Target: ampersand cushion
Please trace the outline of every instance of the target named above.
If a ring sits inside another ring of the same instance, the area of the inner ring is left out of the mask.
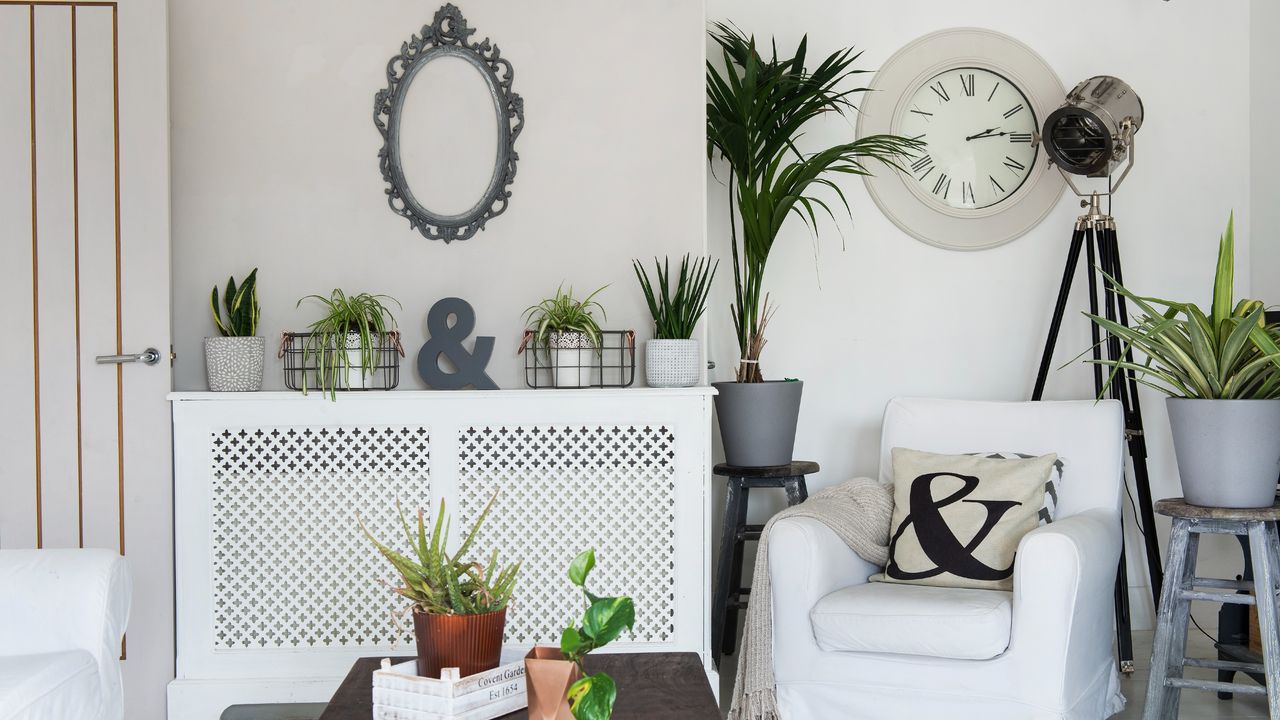
[[[889,561],[884,573],[873,578],[880,581],[948,587],[1011,590],[1015,555],[1019,540],[1039,524],[1039,515],[1044,503],[1045,486],[1058,458],[1055,453],[1031,458],[994,458],[969,455],[943,455],[895,447],[891,451],[895,506],[890,527]]]

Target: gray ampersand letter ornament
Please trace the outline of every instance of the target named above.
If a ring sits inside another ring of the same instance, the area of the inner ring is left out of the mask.
[[[427,315],[427,328],[430,337],[418,353],[417,361],[419,376],[433,389],[455,390],[470,386],[480,390],[500,389],[485,371],[494,347],[495,338],[491,336],[476,336],[473,352],[468,352],[461,343],[474,331],[475,314],[471,305],[459,297],[449,297],[434,304]],[[447,356],[456,368],[456,372],[447,372],[440,367],[440,355]],[[447,322],[452,315],[456,319],[452,326]]]

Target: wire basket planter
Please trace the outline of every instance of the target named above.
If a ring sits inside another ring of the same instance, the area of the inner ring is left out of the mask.
[[[525,357],[524,373],[527,386],[534,389],[557,388],[622,388],[632,386],[635,374],[635,334],[633,330],[601,330],[600,348],[557,348],[536,345],[533,340],[533,330],[525,330],[518,352]]]
[[[318,390],[354,391],[373,390],[390,390],[396,388],[399,382],[400,359],[405,355],[398,330],[376,336],[376,345],[371,348],[372,365],[362,370],[359,345],[352,345],[349,340],[343,349],[334,348],[331,338],[329,346],[320,351],[307,347],[308,341],[314,333],[283,333],[277,357],[283,359],[285,384],[288,389],[301,391]],[[334,380],[331,387],[321,384],[322,359],[324,372]]]

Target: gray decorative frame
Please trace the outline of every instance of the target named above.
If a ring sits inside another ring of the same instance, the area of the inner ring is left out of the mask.
[[[385,191],[391,211],[408,219],[411,226],[428,239],[448,241],[468,239],[484,228],[486,223],[506,210],[511,194],[508,188],[513,183],[518,156],[513,146],[524,125],[523,99],[511,91],[514,72],[511,64],[487,38],[477,44],[469,39],[476,31],[468,26],[459,8],[447,3],[437,11],[431,24],[422,26],[421,35],[413,35],[387,64],[388,86],[375,94],[374,121],[385,142],[378,155],[383,179],[390,185]],[[478,70],[488,86],[497,118],[498,146],[494,168],[485,194],[472,208],[460,214],[442,215],[428,210],[414,196],[404,177],[400,155],[400,123],[405,97],[417,72],[433,60],[446,56],[456,57],[469,63]]]

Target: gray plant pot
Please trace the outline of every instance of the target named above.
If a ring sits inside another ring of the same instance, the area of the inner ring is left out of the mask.
[[[713,384],[719,393],[715,396],[715,405],[727,464],[744,467],[767,467],[791,463],[803,385],[802,381],[768,381],[760,383],[719,382]]]
[[[1181,482],[1185,499],[1192,504],[1211,507],[1242,508],[1269,507],[1275,502],[1277,482],[1280,477],[1280,400],[1217,400],[1169,398],[1167,404]]]
[[[204,344],[208,385],[211,392],[251,392],[261,390],[265,352],[265,338],[258,336],[246,337],[204,337]]]

